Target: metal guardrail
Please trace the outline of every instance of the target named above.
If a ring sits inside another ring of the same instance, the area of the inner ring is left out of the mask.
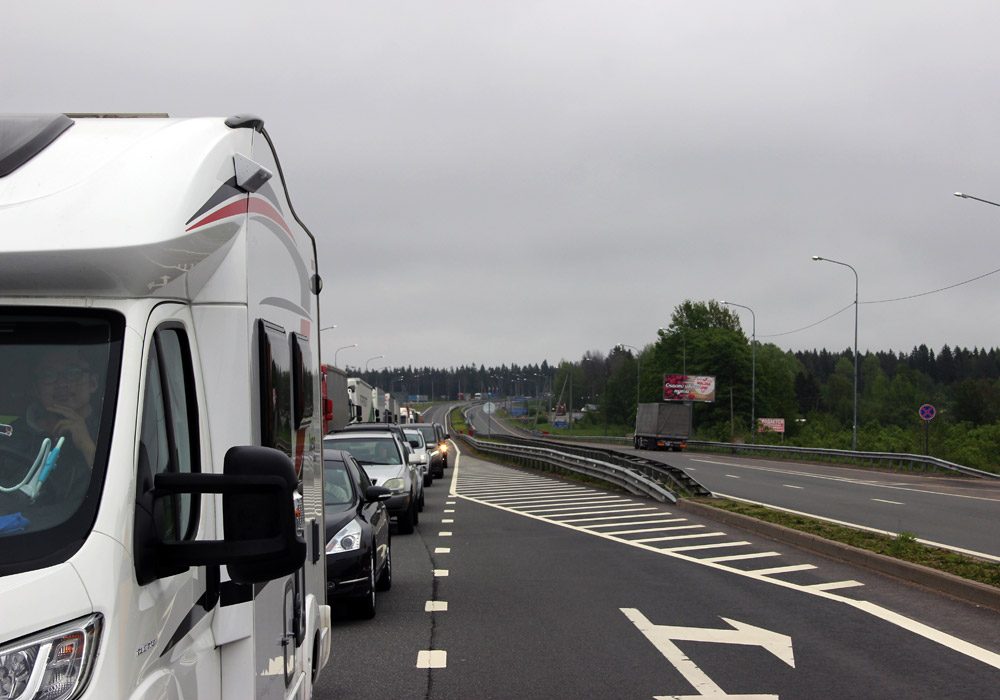
[[[583,456],[570,454],[556,449],[506,442],[481,440],[465,435],[457,435],[461,440],[480,452],[497,455],[532,466],[542,465],[570,471],[613,484],[634,494],[649,496],[661,502],[677,503],[677,496],[662,484],[632,469],[604,461]]]

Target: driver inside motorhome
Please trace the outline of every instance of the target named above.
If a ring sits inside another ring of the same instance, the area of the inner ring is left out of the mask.
[[[101,477],[102,468],[95,470],[98,448],[98,438],[106,391],[103,374],[108,361],[107,329],[103,329],[104,342],[93,342],[94,324],[54,318],[51,325],[36,317],[13,318],[0,316],[0,537],[46,529],[66,521],[77,512],[94,483],[95,471]]]

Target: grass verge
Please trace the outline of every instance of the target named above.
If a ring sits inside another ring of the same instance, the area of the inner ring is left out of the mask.
[[[816,519],[746,503],[726,499],[706,498],[695,498],[691,501],[772,523],[877,553],[949,573],[970,580],[1000,588],[1000,563],[980,560],[943,549],[925,545],[917,541],[913,533],[902,532],[894,537],[851,528]]]

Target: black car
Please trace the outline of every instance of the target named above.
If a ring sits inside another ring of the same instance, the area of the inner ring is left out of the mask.
[[[448,437],[440,423],[413,423],[405,426],[406,429],[415,429],[420,431],[424,438],[429,459],[429,472],[432,477],[438,478],[442,477],[447,466],[447,457],[449,448]]]
[[[345,603],[361,617],[372,618],[376,611],[376,591],[385,591],[391,587],[392,577],[391,547],[388,514],[383,501],[391,497],[391,490],[374,486],[353,457],[347,451],[324,449],[324,494],[326,538],[327,598],[330,603]]]

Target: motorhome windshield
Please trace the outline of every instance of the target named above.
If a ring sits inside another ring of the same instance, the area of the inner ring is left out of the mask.
[[[124,322],[119,315],[13,308],[0,308],[0,575],[51,565],[70,556],[85,539],[93,523],[104,478],[118,378]]]

